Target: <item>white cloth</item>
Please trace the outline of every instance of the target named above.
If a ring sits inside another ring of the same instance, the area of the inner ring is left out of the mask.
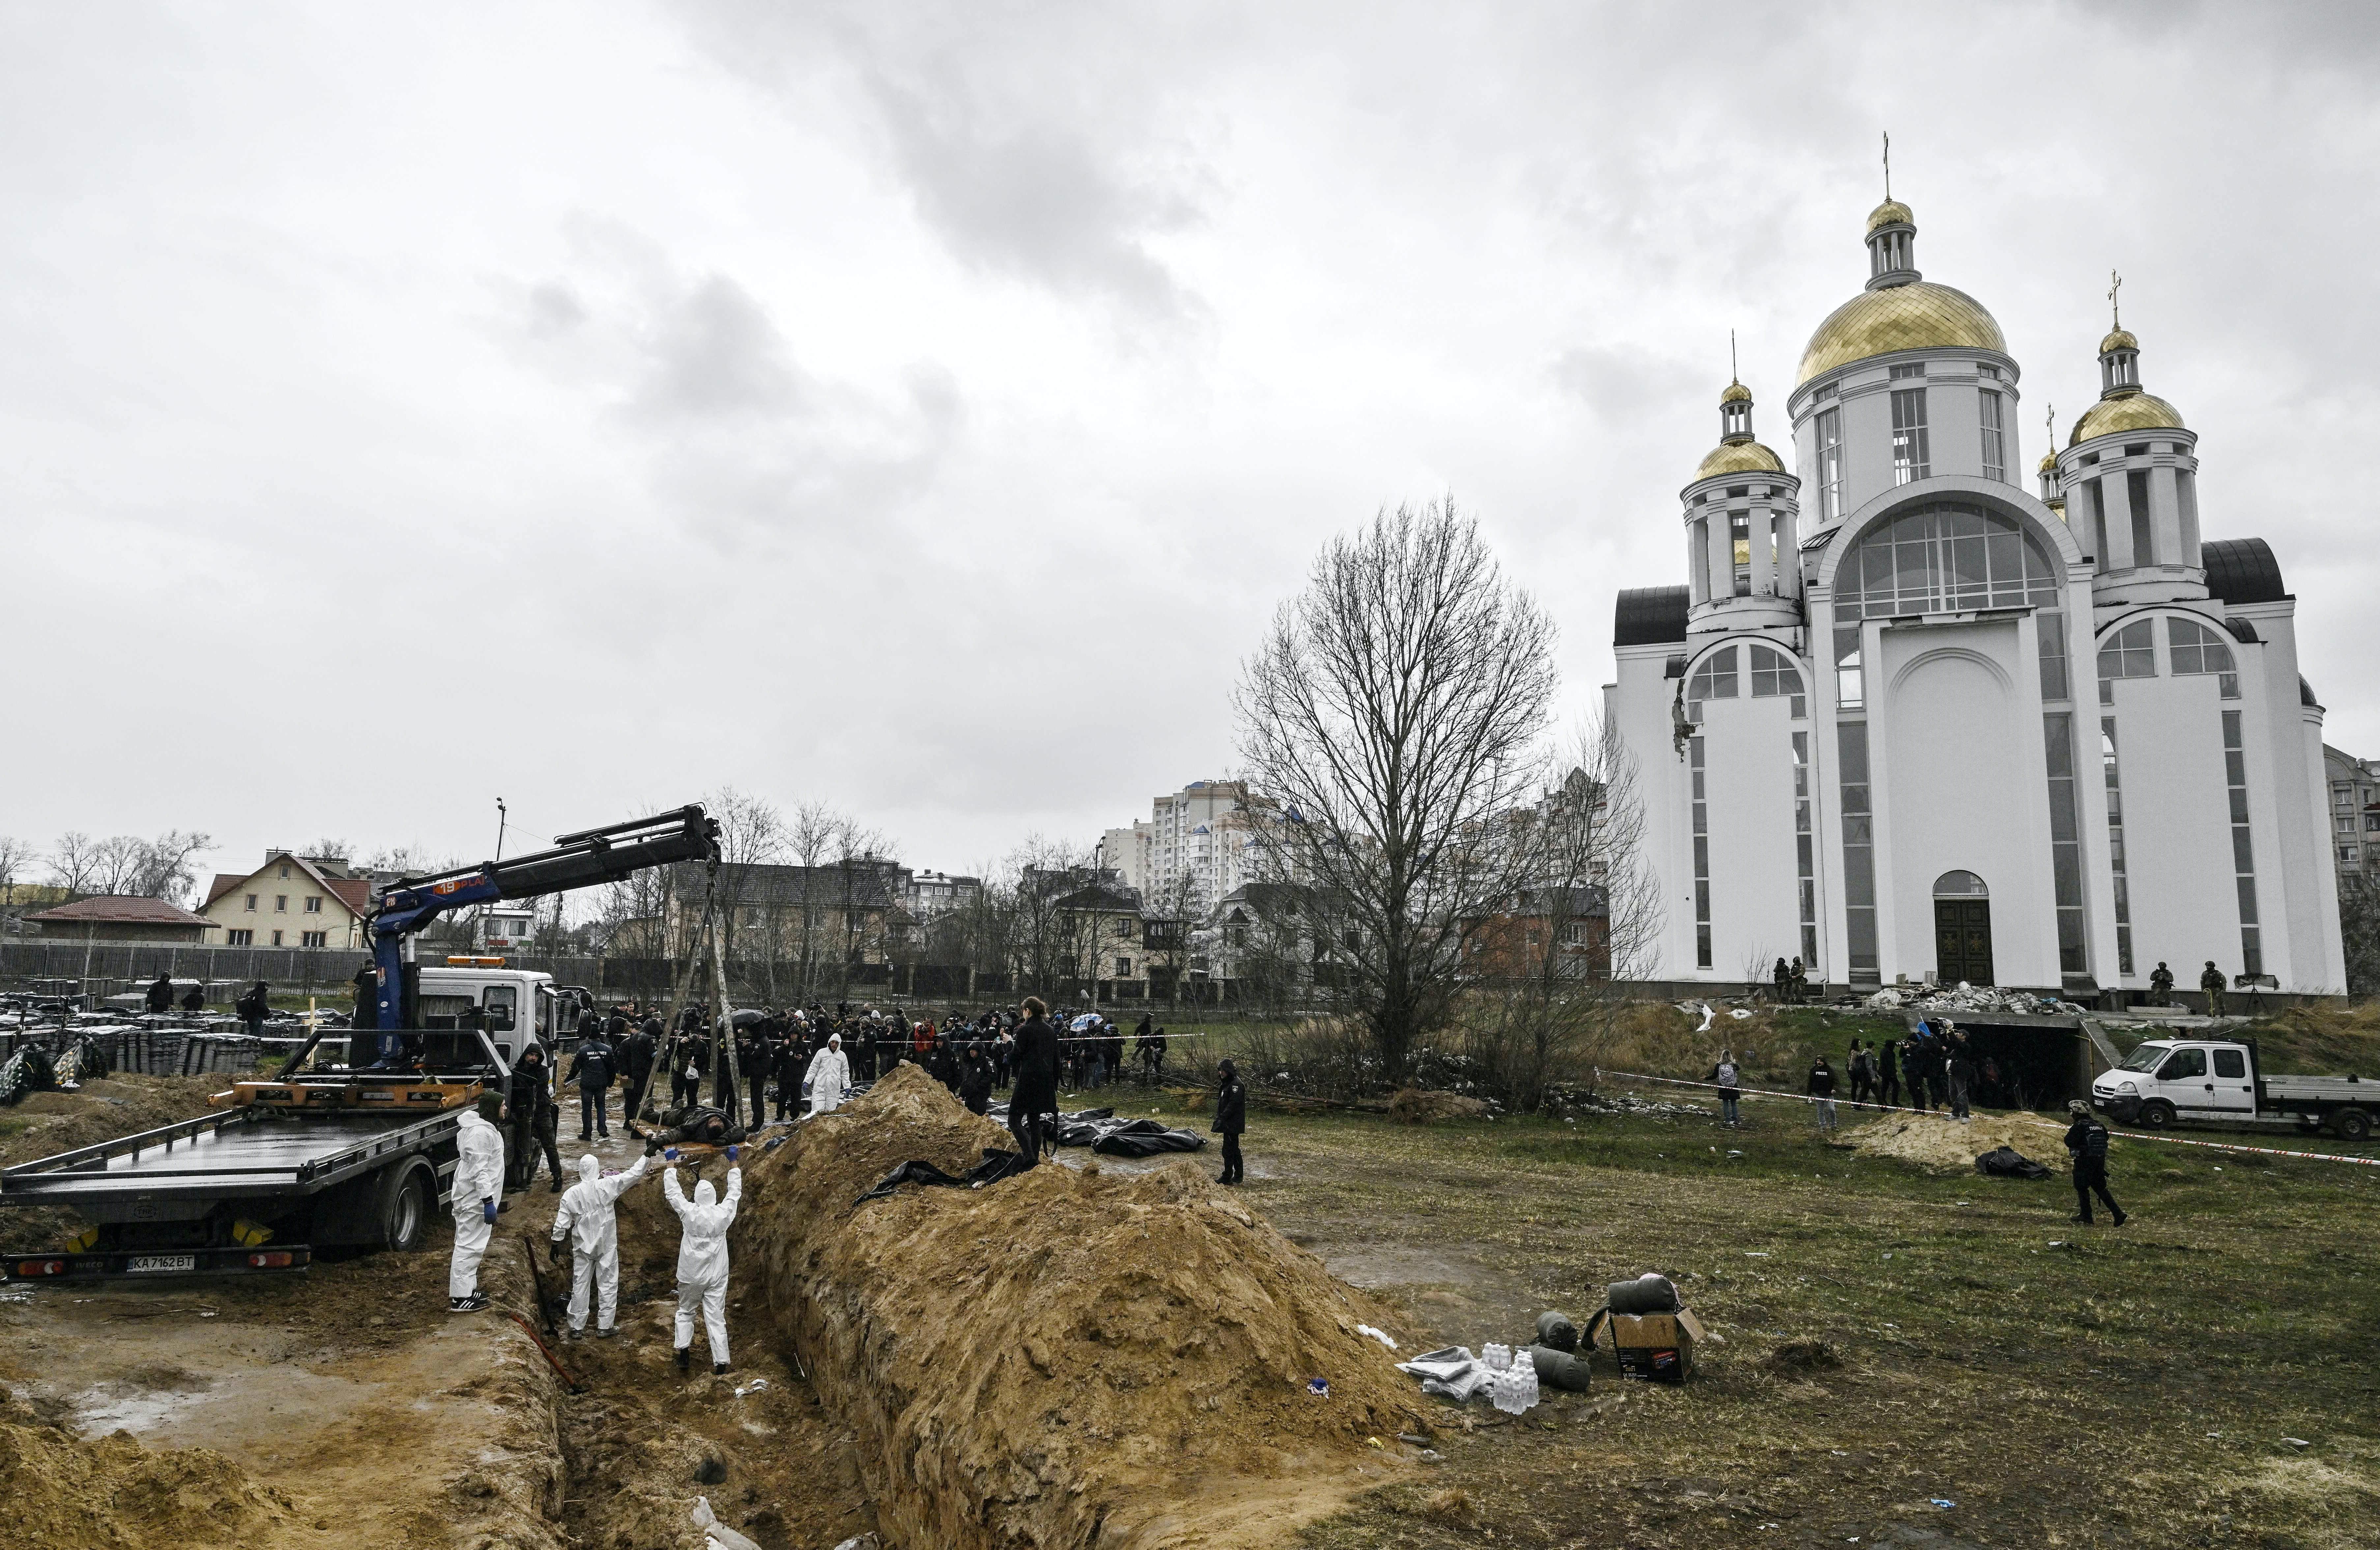
[[[456,1223],[450,1269],[450,1298],[467,1297],[476,1292],[479,1268],[492,1234],[492,1224],[484,1220],[483,1201],[501,1200],[504,1169],[504,1148],[501,1131],[473,1109],[466,1109],[457,1122],[458,1158],[451,1181],[450,1204]]]
[[[805,1077],[810,1092],[810,1115],[832,1112],[840,1107],[850,1086],[850,1068],[847,1054],[831,1045],[814,1054]]]
[[[691,1346],[696,1311],[699,1308],[707,1333],[713,1363],[729,1361],[725,1315],[725,1293],[730,1271],[726,1235],[740,1204],[741,1169],[731,1169],[724,1201],[716,1201],[710,1181],[699,1181],[692,1202],[686,1201],[674,1167],[663,1171],[664,1197],[682,1220],[681,1251],[677,1269],[679,1285],[674,1343],[682,1350]]]
[[[564,1193],[557,1211],[551,1238],[558,1243],[567,1237],[573,1244],[573,1276],[568,1324],[574,1331],[584,1330],[591,1292],[597,1306],[599,1329],[614,1327],[618,1295],[619,1267],[615,1208],[618,1199],[646,1175],[650,1158],[641,1156],[625,1171],[605,1179],[597,1157],[583,1155],[577,1165],[579,1181]]]

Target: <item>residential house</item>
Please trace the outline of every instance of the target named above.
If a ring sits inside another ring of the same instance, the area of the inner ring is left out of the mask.
[[[1554,974],[1562,980],[1600,979],[1609,975],[1609,924],[1607,894],[1599,886],[1525,887],[1497,909],[1469,923],[1464,941],[1464,971],[1474,978],[1515,979],[1535,977],[1548,971],[1550,953]]]
[[[360,950],[365,944],[364,922],[372,905],[374,890],[371,875],[339,857],[310,857],[278,848],[268,852],[263,865],[246,874],[217,874],[199,911],[211,927],[205,939],[217,945]]]
[[[2380,878],[2380,761],[2361,759],[2325,744],[2324,761],[2329,796],[2335,870],[2342,876],[2362,872]]]
[[[143,896],[94,895],[24,916],[26,926],[45,936],[91,941],[157,943],[203,943],[211,925],[205,917],[157,898]]]

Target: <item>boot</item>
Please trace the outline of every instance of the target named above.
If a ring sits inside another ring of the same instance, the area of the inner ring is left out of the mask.
[[[682,1374],[690,1372],[691,1346],[677,1348],[674,1354],[676,1366]]]
[[[551,1181],[551,1193],[558,1194],[564,1193],[565,1186],[561,1179],[557,1176]]]
[[[725,1375],[729,1370],[729,1364],[724,1362],[715,1362],[712,1365],[713,1375]]]
[[[2113,1216],[2112,1225],[2120,1228],[2128,1219],[2128,1214],[2117,1209]]]

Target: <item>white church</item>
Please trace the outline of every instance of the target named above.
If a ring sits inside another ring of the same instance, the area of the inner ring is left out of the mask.
[[[1720,395],[1721,439],[1681,492],[1688,584],[1621,592],[1606,711],[1639,764],[1648,853],[1667,902],[1657,975],[1673,980],[1765,980],[1775,960],[1801,958],[1812,982],[1969,981],[2090,997],[2113,988],[2144,990],[2160,961],[2188,990],[2211,959],[2227,977],[2270,975],[2285,992],[2342,992],[2345,976],[2325,819],[2322,707],[2299,670],[2292,599],[2262,539],[2202,539],[2194,435],[2173,406],[2143,387],[2139,341],[2119,324],[2099,343],[2102,396],[2039,463],[2037,497],[2020,484],[2019,369],[1991,313],[1965,292],[1920,277],[1911,209],[1888,198],[1866,221],[1871,277],[1811,335],[1787,401],[1794,469],[1754,435],[1752,394],[1734,382]]]

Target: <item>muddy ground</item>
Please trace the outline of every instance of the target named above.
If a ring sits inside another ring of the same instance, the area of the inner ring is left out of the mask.
[[[1304,1533],[1311,1550],[1529,1546],[2208,1544],[2318,1550],[2368,1544],[2380,1512],[2380,1282],[2372,1258],[2380,1169],[2118,1143],[2111,1169],[2131,1225],[2074,1229],[2066,1186],[1956,1177],[1824,1145],[1802,1114],[1747,1103],[1743,1132],[1695,1116],[1397,1126],[1375,1118],[1255,1117],[1244,1199],[1346,1278],[1392,1301],[1436,1340],[1517,1339],[1541,1307],[1591,1312],[1602,1283],[1650,1268],[1671,1273],[1717,1335],[1683,1389],[1621,1386],[1600,1356],[1591,1394],[1560,1397],[1517,1422],[1477,1405],[1436,1412],[1438,1464]],[[822,1550],[874,1529],[850,1441],[762,1335],[758,1288],[739,1288],[735,1372],[681,1378],[669,1362],[670,1244],[625,1244],[621,1338],[557,1347],[587,1389],[568,1396],[525,1333],[500,1314],[445,1315],[443,1221],[429,1253],[322,1264],[302,1278],[13,1292],[0,1299],[0,1385],[85,1437],[121,1428],[151,1448],[212,1448],[288,1508],[205,1544],[640,1549],[698,1543],[684,1516],[698,1493],[767,1550]],[[542,1244],[555,1197],[542,1185],[513,1199],[485,1284],[503,1304],[529,1311],[519,1235]],[[132,1084],[43,1103],[75,1111],[183,1101]],[[633,1156],[617,1139],[596,1152],[616,1167]],[[0,1161],[27,1155],[0,1129]]]

